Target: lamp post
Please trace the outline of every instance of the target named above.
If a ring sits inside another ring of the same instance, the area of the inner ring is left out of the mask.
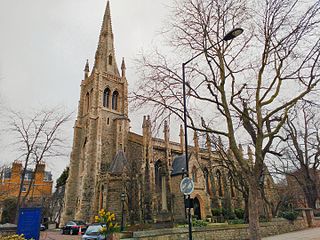
[[[187,61],[183,63],[182,64],[182,72],[183,92],[183,113],[184,119],[183,117],[184,122],[185,140],[185,149],[186,169],[186,175],[189,176],[189,168],[188,149],[188,144],[187,123],[187,118],[186,97],[186,87],[185,70],[185,66],[193,60],[202,54],[206,51],[211,49],[219,43],[223,41],[228,41],[233,39],[241,34],[242,34],[243,30],[242,28],[236,28],[229,32],[219,41],[203,51],[202,51],[191,58]],[[192,230],[191,213],[191,209],[189,206],[188,211],[188,215],[189,235],[189,240],[192,240]],[[188,201],[190,201],[190,195],[188,195]]]
[[[187,215],[186,200],[186,196],[187,195],[183,194],[184,203],[185,205],[184,210],[185,214],[185,218],[186,220],[188,215]],[[186,174],[186,170],[183,168],[181,169],[182,173],[182,180],[184,178]]]
[[[121,222],[120,231],[122,232],[124,229],[124,207],[125,197],[125,193],[122,192],[121,195],[122,211],[121,214]]]

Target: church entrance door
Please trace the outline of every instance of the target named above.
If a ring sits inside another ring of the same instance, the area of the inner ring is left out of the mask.
[[[199,199],[196,197],[194,199],[194,215],[196,218],[196,219],[200,220],[201,218],[201,212]]]

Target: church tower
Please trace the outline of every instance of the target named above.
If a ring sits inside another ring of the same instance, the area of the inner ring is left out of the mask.
[[[98,45],[95,56],[95,61],[91,73],[87,61],[84,71],[84,78],[81,83],[81,87],[80,100],[78,106],[78,113],[74,128],[74,133],[73,146],[70,159],[70,171],[66,186],[65,199],[65,204],[62,216],[62,224],[71,219],[81,219],[90,223],[93,217],[104,204],[104,200],[99,197],[103,196],[104,186],[100,186],[100,179],[107,174],[109,168],[115,156],[120,154],[125,157],[127,149],[129,128],[128,109],[128,85],[125,73],[126,69],[124,60],[122,60],[120,75],[116,61],[114,45],[114,40],[111,21],[110,5],[108,0],[101,29]]]

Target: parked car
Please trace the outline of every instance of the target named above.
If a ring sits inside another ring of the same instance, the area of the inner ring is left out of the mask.
[[[104,236],[100,233],[101,228],[102,228],[101,224],[93,224],[89,226],[88,227],[85,233],[82,238],[82,240],[105,240]]]
[[[46,227],[42,224],[40,224],[40,231],[42,231],[46,230]]]
[[[79,220],[71,220],[73,221],[68,221],[62,229],[62,234],[69,234],[73,235],[78,234],[80,229],[81,229],[81,234],[82,234],[87,230],[87,226],[83,221]]]

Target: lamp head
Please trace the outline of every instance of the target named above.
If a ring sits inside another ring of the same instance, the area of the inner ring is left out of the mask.
[[[236,28],[232,30],[226,34],[223,38],[224,41],[228,41],[233,39],[237,37],[238,36],[243,33],[244,30],[241,28]]]
[[[124,201],[125,199],[125,193],[121,193],[121,200]]]

